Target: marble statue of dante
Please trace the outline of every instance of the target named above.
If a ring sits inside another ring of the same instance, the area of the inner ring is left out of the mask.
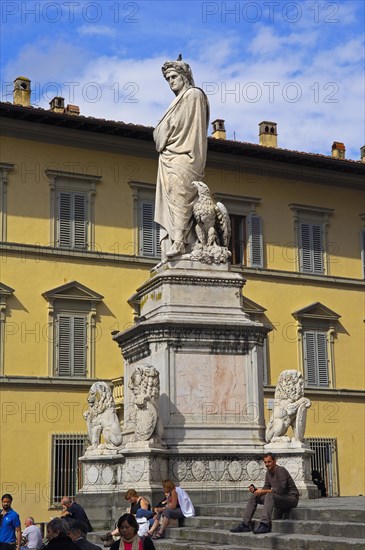
[[[197,188],[191,183],[196,180],[202,180],[205,168],[207,149],[207,134],[209,119],[209,104],[205,93],[199,88],[195,87],[190,66],[182,61],[167,61],[162,68],[163,74],[176,96],[154,131],[154,138],[157,150],[160,154],[156,190],[155,220],[161,227],[160,232],[162,259],[171,258],[190,251],[194,240],[193,229],[193,205],[197,198]]]

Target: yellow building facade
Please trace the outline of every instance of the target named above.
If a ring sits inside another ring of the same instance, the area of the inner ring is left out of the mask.
[[[152,220],[157,163],[151,128],[83,117],[62,106],[49,111],[4,102],[1,106],[2,128],[0,171],[0,214],[1,268],[0,283],[1,491],[13,493],[15,509],[24,517],[31,515],[38,521],[47,521],[54,515],[61,496],[76,493],[80,479],[78,463],[86,442],[86,424],[83,418],[89,388],[95,379],[116,380],[116,391],[120,391],[123,366],[117,345],[112,341],[111,332],[126,329],[133,323],[133,310],[126,301],[148,277],[159,256],[158,229]],[[306,434],[314,450],[330,495],[356,495],[364,493],[364,211],[364,187],[365,163],[278,149],[275,139],[258,145],[224,140],[224,120],[218,136],[209,139],[206,182],[232,216],[232,269],[242,272],[247,280],[244,290],[244,306],[248,314],[271,327],[262,359],[266,415],[269,419],[276,381],[282,369],[302,370],[313,407],[309,408]],[[265,123],[260,124],[260,132],[265,132]]]

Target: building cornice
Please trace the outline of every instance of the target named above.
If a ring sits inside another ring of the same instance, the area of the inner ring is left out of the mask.
[[[4,375],[0,377],[0,387],[3,389],[9,388],[20,389],[26,387],[29,389],[34,387],[34,389],[45,388],[59,390],[68,390],[73,391],[77,389],[84,391],[88,391],[91,385],[100,379],[96,378],[89,378],[85,379],[69,378],[44,377],[12,375]],[[365,390],[342,388],[310,388],[306,387],[305,392],[306,396],[313,399],[319,397],[329,399],[340,397],[350,399],[365,399]],[[274,398],[275,386],[264,386],[264,394],[265,398]],[[108,383],[112,383],[112,379],[102,379]]]
[[[87,264],[100,263],[110,264],[114,262],[123,263],[149,269],[155,266],[159,261],[157,258],[148,258],[140,256],[86,250],[62,249],[54,247],[35,245],[20,243],[0,242],[0,251],[3,256],[7,254],[23,257],[40,257],[42,256],[55,259],[78,262],[82,261]],[[257,268],[253,268],[241,266],[231,266],[231,271],[241,273],[248,279],[252,280],[259,279],[284,279],[288,281],[301,280],[303,284],[320,283],[325,286],[330,285],[350,286],[363,289],[365,286],[365,281],[361,279],[346,277],[340,277],[324,275],[315,275],[271,269]]]
[[[21,106],[0,102],[0,115],[3,119],[2,125],[4,134],[9,135],[17,122],[23,122],[22,139],[24,135],[24,130],[34,123],[34,139],[42,139],[43,128],[54,128],[56,137],[60,142],[64,135],[64,130],[80,132],[84,136],[83,140],[85,145],[85,133],[97,135],[103,135],[117,137],[120,151],[120,138],[129,138],[125,141],[133,141],[128,145],[136,153],[140,146],[136,147],[135,139],[140,143],[149,142],[148,152],[157,156],[153,142],[153,128],[144,126],[90,117],[63,114],[38,108]],[[314,167],[337,173],[365,174],[365,164],[359,161],[342,160],[319,154],[308,153],[266,146],[244,142],[208,138],[208,145],[209,157],[211,153],[223,154],[229,157],[256,159],[285,163],[294,163],[301,166]],[[12,137],[20,137],[15,132]]]
[[[64,390],[68,390],[74,392],[75,390],[88,391],[91,385],[100,379],[96,378],[79,379],[68,377],[63,378],[51,377],[22,376],[20,375],[4,375],[0,377],[0,387],[3,389],[21,389],[23,388],[39,390],[48,389],[54,389],[55,391]]]
[[[241,272],[247,280],[264,279],[284,279],[291,282],[294,280],[301,280],[304,284],[313,283],[317,284],[320,283],[324,286],[331,285],[342,285],[357,287],[364,289],[365,287],[365,281],[361,279],[323,275],[314,275],[297,272],[292,272],[270,269],[253,268],[237,266],[232,266],[230,270]]]

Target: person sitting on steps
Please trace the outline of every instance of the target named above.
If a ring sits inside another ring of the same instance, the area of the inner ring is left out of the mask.
[[[262,489],[256,489],[252,484],[249,488],[251,495],[246,506],[243,516],[243,521],[236,527],[230,530],[232,533],[245,533],[251,531],[251,521],[258,504],[264,504],[259,526],[254,532],[254,534],[262,534],[271,532],[271,517],[274,506],[284,511],[297,507],[299,498],[299,492],[290,474],[284,467],[277,465],[274,453],[266,453],[263,458],[266,469],[265,482]]]
[[[137,519],[140,518],[145,517],[149,519],[153,517],[153,513],[151,510],[151,506],[147,498],[139,496],[135,489],[128,489],[124,496],[125,500],[129,501],[131,505],[129,513],[134,515]],[[104,535],[100,536],[100,538],[104,543],[104,547],[111,547],[114,541],[114,537],[120,537],[119,529],[117,527],[111,532],[109,532]]]

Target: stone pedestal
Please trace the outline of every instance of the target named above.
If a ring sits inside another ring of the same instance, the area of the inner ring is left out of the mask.
[[[163,264],[154,269],[151,276],[128,301],[134,309],[136,321],[133,327],[114,336],[123,354],[125,370],[124,375],[125,380],[123,442],[118,455],[108,461],[93,456],[81,458],[85,468],[85,483],[81,492],[84,496],[93,492],[107,492],[115,510],[119,510],[121,494],[131,487],[154,500],[161,495],[161,480],[171,478],[189,492],[195,503],[214,502],[236,502],[242,499],[242,492],[252,482],[259,485],[263,483],[265,472],[262,456],[265,444],[263,377],[259,359],[259,352],[269,329],[260,323],[252,321],[242,309],[242,291],[245,281],[240,273],[231,272],[228,265],[209,266],[196,261],[181,259]],[[162,443],[136,441],[133,394],[127,386],[131,376],[138,365],[152,365],[159,371],[160,383],[159,413],[163,424]],[[310,450],[278,451],[279,462],[293,472],[302,492],[307,494],[308,460]]]
[[[296,441],[290,442],[290,441],[285,443],[277,442],[268,444],[264,446],[264,453],[270,452],[276,455],[278,464],[285,467],[291,475],[300,493],[301,498],[318,498],[318,488],[313,484],[311,474],[311,456],[316,453],[308,447],[310,446]]]
[[[133,397],[128,387],[129,378],[137,365],[150,364],[157,368],[160,374],[160,415],[164,428],[163,440],[167,447],[168,476],[176,480],[192,493],[201,494],[202,490],[211,490],[216,493],[230,491],[239,482],[248,483],[250,476],[250,465],[261,457],[264,441],[263,380],[258,358],[258,351],[269,329],[260,323],[252,321],[242,309],[242,289],[245,283],[242,274],[231,272],[228,265],[208,265],[186,259],[164,263],[153,271],[149,280],[145,282],[128,301],[135,310],[136,323],[133,327],[114,336],[123,353],[125,368],[125,411],[123,435],[123,452],[136,452],[133,415]],[[153,464],[155,454],[151,449],[149,457]],[[151,491],[155,484],[151,481]]]
[[[133,401],[127,382],[138,364],[151,364],[160,371],[160,414],[164,427],[164,441],[173,453],[213,453],[230,452],[237,453],[262,449],[264,426],[262,383],[262,372],[258,366],[257,349],[261,346],[268,331],[262,324],[251,321],[242,309],[242,288],[245,282],[240,274],[230,272],[227,265],[209,266],[188,260],[167,263],[158,268],[130,300],[136,311],[137,322],[132,328],[115,336],[125,360],[125,409],[124,440],[126,444],[133,436],[133,422],[130,414]]]

